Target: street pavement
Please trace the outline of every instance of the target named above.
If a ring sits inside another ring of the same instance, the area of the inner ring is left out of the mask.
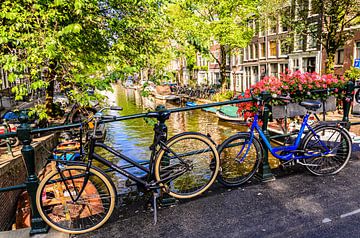
[[[158,223],[154,226],[152,212],[144,210],[146,198],[144,198],[125,206],[118,206],[111,219],[101,228],[93,232],[81,235],[81,237],[199,237],[327,237],[339,238],[344,237],[360,237],[360,160],[351,160],[347,166],[339,174],[334,176],[316,177],[301,168],[297,168],[279,173],[275,181],[264,183],[252,182],[240,188],[229,190],[217,184],[213,185],[210,191],[198,198],[190,201],[181,201],[177,205],[159,209]]]

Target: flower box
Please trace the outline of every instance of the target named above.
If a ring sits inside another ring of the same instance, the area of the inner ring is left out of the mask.
[[[278,105],[272,106],[272,118],[274,119],[278,119],[286,117],[284,116],[290,117],[301,116],[305,115],[307,110],[303,107],[298,104],[300,103],[290,103],[285,106],[286,105]],[[325,106],[325,111],[327,112],[332,111],[336,111],[336,99],[334,96],[330,96],[325,102],[321,108],[316,111],[316,113],[322,113],[324,109],[324,104]],[[319,100],[312,100],[313,101],[321,101]],[[306,101],[310,101],[310,100],[306,100]]]

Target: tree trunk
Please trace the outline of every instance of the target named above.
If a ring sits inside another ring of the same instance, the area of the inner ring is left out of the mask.
[[[221,91],[223,94],[226,90],[227,88],[227,84],[226,67],[226,46],[222,45],[220,45],[220,51],[221,57],[219,67],[220,71],[220,75]]]
[[[51,116],[53,113],[53,103],[55,84],[55,80],[56,74],[55,69],[55,65],[53,62],[49,67],[49,71],[47,74],[47,80],[49,83],[48,87],[46,89],[46,98],[45,103],[47,114]]]
[[[183,62],[183,58],[180,58],[180,66],[179,73],[178,84],[183,84],[183,66],[184,68]]]
[[[335,56],[335,52],[329,51],[328,53],[327,51],[327,56],[325,64],[325,73],[328,74],[333,74],[334,72]]]

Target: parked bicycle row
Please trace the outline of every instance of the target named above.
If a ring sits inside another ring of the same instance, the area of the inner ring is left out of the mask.
[[[219,86],[214,85],[210,86],[201,86],[191,87],[187,85],[179,86],[181,85],[175,85],[171,86],[171,91],[178,95],[184,94],[190,97],[206,99],[211,99],[212,97],[213,96],[220,91],[220,90]]]
[[[299,132],[291,141],[289,145],[273,148],[258,123],[265,101],[258,97],[252,97],[258,103],[259,109],[255,115],[249,132],[241,132],[230,137],[219,145],[215,144],[209,136],[196,132],[183,132],[168,139],[166,122],[173,113],[188,110],[188,108],[172,109],[127,116],[108,116],[102,110],[82,121],[80,132],[85,134],[85,142],[76,147],[77,155],[71,146],[59,146],[49,160],[52,168],[41,181],[36,194],[36,203],[38,211],[45,222],[55,229],[64,232],[76,234],[88,232],[100,227],[108,220],[114,209],[116,202],[116,188],[108,172],[118,172],[133,181],[144,190],[153,193],[154,220],[157,220],[157,199],[161,191],[177,199],[186,199],[195,197],[205,192],[216,180],[228,187],[239,186],[249,180],[257,171],[263,158],[264,151],[267,150],[285,165],[297,163],[304,166],[314,175],[323,175],[336,174],[344,168],[350,157],[352,147],[349,133],[338,123],[320,123],[313,127],[307,122],[311,113],[321,107],[321,103],[313,102],[305,102],[299,103],[309,111],[305,116]],[[117,121],[134,119],[143,117],[155,118],[157,122],[154,126],[154,137],[153,142],[150,146],[151,154],[147,163],[140,163],[103,143],[98,131],[100,125]],[[113,163],[97,152],[99,148],[128,163],[122,166]],[[129,172],[130,167],[136,167],[146,174],[140,177]],[[121,110],[120,106],[106,109],[115,110]],[[95,166],[95,161],[103,165],[101,168]],[[276,99],[290,100],[288,98],[276,97]]]

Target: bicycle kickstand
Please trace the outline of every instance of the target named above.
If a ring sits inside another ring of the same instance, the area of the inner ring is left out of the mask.
[[[156,191],[154,191],[153,194],[153,201],[154,217],[154,225],[158,224],[157,223],[157,198],[160,197],[160,193]]]

